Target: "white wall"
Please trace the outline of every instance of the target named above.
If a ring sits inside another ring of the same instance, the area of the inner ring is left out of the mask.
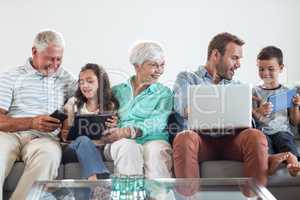
[[[241,67],[236,76],[240,81],[257,83],[256,67],[255,63],[256,55],[260,49],[266,45],[277,45],[282,48],[285,55],[285,63],[287,68],[282,77],[283,82],[294,82],[299,80],[300,73],[298,51],[300,43],[300,1],[296,0],[202,0],[187,0],[183,1],[167,0],[106,0],[28,0],[24,1],[10,0],[0,0],[0,23],[1,27],[0,38],[0,72],[24,63],[31,52],[32,40],[37,31],[44,28],[53,28],[63,33],[67,44],[65,51],[64,66],[77,76],[81,66],[88,62],[94,62],[104,65],[110,74],[113,85],[127,78],[134,71],[128,62],[128,49],[135,40],[142,39],[158,40],[164,45],[167,58],[167,67],[161,81],[169,85],[174,81],[177,73],[183,70],[194,70],[199,65],[205,63],[208,41],[217,33],[227,31],[236,34],[246,41],[244,48],[244,56]]]

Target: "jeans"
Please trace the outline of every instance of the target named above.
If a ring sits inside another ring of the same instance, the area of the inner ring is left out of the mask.
[[[66,151],[68,151],[68,149],[71,149],[75,151],[79,162],[82,168],[82,176],[83,178],[87,178],[91,176],[91,175],[98,174],[109,173],[108,169],[105,166],[101,155],[94,143],[86,136],[80,136],[67,147]]]
[[[278,133],[271,135],[266,135],[267,137],[269,149],[269,154],[279,153],[284,152],[290,152],[295,155],[298,159],[298,161],[300,156],[297,149],[297,146],[294,140],[294,136],[291,134],[287,132],[278,132]]]

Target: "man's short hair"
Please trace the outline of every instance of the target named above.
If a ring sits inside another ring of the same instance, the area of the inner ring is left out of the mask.
[[[278,62],[279,65],[283,65],[283,54],[280,48],[279,48],[275,46],[266,46],[268,47],[264,47],[259,53],[257,57],[258,60],[269,60],[273,58],[276,58]]]
[[[208,55],[207,60],[209,59],[211,55],[213,50],[216,49],[219,51],[222,56],[226,53],[225,52],[227,44],[232,42],[240,46],[244,45],[245,42],[236,36],[230,33],[224,32],[225,33],[220,33],[213,37],[213,38],[210,42],[208,48]]]
[[[62,34],[53,30],[41,30],[36,36],[34,40],[33,45],[38,51],[41,51],[47,48],[50,43],[54,44],[56,46],[63,48],[65,47],[65,43]]]
[[[130,50],[129,56],[129,60],[132,65],[141,64],[148,60],[148,61],[152,61],[163,60],[164,58],[164,53],[162,47],[158,42],[152,41],[138,41]]]

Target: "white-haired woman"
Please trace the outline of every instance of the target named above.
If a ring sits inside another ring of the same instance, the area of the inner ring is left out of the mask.
[[[160,76],[163,74],[165,62],[163,50],[159,44],[155,42],[138,42],[131,50],[130,55],[130,63],[134,66],[136,74],[126,82],[113,87],[113,92],[119,103],[118,116],[119,114],[119,128],[111,129],[103,139],[110,144],[106,146],[104,153],[107,159],[113,159],[116,173],[125,174],[144,174],[148,178],[162,178],[171,177],[172,157],[172,150],[168,140],[168,134],[165,130],[168,117],[172,109],[173,103],[173,96],[170,89],[157,82]]]

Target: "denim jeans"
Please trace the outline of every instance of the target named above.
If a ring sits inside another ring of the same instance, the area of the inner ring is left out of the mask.
[[[82,173],[82,178],[87,178],[92,175],[97,174],[109,173],[108,169],[105,166],[102,157],[100,153],[93,142],[87,137],[85,136],[80,136],[67,147],[73,149],[76,153],[76,155],[81,166],[82,170],[81,175]]]
[[[284,152],[290,152],[295,155],[298,159],[298,161],[300,156],[297,149],[297,144],[295,143],[294,136],[291,134],[287,132],[278,132],[278,133],[271,135],[266,135],[267,137],[269,148],[269,154],[279,153]]]

